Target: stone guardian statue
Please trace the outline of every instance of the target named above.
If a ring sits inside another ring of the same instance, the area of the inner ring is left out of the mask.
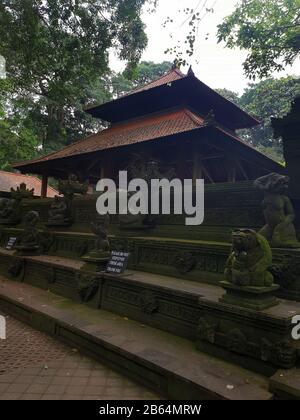
[[[257,188],[264,192],[264,199],[262,205],[266,223],[259,233],[266,238],[272,247],[283,248],[300,248],[300,244],[297,239],[294,225],[295,215],[293,205],[287,194],[289,181],[289,177],[276,173],[272,173],[256,180],[254,184]]]

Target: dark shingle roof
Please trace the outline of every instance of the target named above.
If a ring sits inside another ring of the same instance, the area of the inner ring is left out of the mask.
[[[34,163],[52,160],[56,159],[114,148],[122,146],[151,140],[180,133],[198,128],[203,125],[203,119],[186,109],[168,112],[162,115],[150,116],[129,122],[122,123],[102,131],[96,134],[74,143],[57,152],[55,152],[39,159],[24,162],[24,164]],[[19,163],[14,165],[16,167],[23,166]]]

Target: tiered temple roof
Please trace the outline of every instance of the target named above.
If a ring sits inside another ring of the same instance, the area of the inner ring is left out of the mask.
[[[234,130],[245,128],[250,128],[259,124],[259,121],[197,79],[191,70],[185,75],[178,68],[173,68],[161,77],[113,101],[92,107],[86,110],[93,117],[102,119],[110,124],[109,128],[103,130],[98,133],[73,143],[59,151],[50,154],[41,158],[15,164],[14,167],[24,172],[52,175],[56,175],[63,171],[65,164],[69,172],[73,166],[78,169],[78,158],[83,157],[85,167],[89,167],[88,160],[95,161],[95,156],[105,151],[114,150],[147,142],[158,143],[176,140],[178,144],[193,138],[199,146],[209,138],[210,145],[225,151],[225,154],[232,154],[234,150],[244,158],[250,159],[252,164],[263,168],[268,171],[280,170],[281,166],[246,143],[238,137]],[[170,144],[174,148],[174,143]]]

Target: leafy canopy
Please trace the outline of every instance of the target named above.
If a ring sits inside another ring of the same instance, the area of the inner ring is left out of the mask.
[[[110,82],[112,89],[113,97],[121,96],[122,94],[127,93],[131,90],[138,87],[146,84],[158,78],[163,75],[169,70],[170,70],[173,64],[171,62],[165,61],[161,63],[155,63],[151,61],[143,61],[137,65],[132,74],[128,75],[127,71],[113,75]]]
[[[17,113],[8,116],[5,111],[7,92],[10,86],[8,81],[0,79],[0,84],[0,170],[10,170],[10,163],[13,161],[19,161],[26,160],[34,156],[38,143],[38,139],[33,133],[32,129],[25,122],[21,115]]]
[[[6,58],[7,76],[11,83],[8,94],[10,103],[4,110],[14,109],[16,114],[20,114],[33,130],[33,135],[38,137],[44,152],[55,150],[78,137],[88,134],[98,128],[96,123],[82,109],[94,99],[102,101],[108,99],[110,93],[106,86],[107,77],[109,73],[109,55],[112,50],[127,63],[127,73],[132,72],[138,62],[147,43],[147,39],[141,17],[143,6],[147,4],[155,6],[157,0],[2,0],[0,4],[0,54]]]
[[[247,50],[249,52],[244,65],[245,72],[248,77],[253,79],[267,77],[274,71],[284,70],[285,66],[293,63],[300,54],[300,0],[241,0],[233,13],[225,19],[223,23],[218,26],[218,42],[225,41],[227,47],[232,48],[236,47]]]
[[[260,125],[249,130],[243,130],[240,134],[243,139],[256,147],[263,152],[270,155],[277,160],[282,161],[282,145],[280,139],[275,139],[273,135],[273,130],[271,124],[271,117],[282,117],[288,113],[290,109],[291,103],[300,93],[300,78],[289,76],[277,79],[273,78],[266,79],[257,83],[250,83],[244,93],[240,96],[234,92],[226,89],[219,89],[218,92],[250,113],[258,117],[261,121]]]

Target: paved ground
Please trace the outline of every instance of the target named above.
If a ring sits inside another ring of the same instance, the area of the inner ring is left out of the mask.
[[[6,317],[7,321],[7,340],[0,340],[0,400],[7,400],[62,400],[106,400],[119,399],[123,400],[130,399],[159,399],[159,396],[99,363],[80,354],[76,350],[64,345],[52,338],[10,317]]]

